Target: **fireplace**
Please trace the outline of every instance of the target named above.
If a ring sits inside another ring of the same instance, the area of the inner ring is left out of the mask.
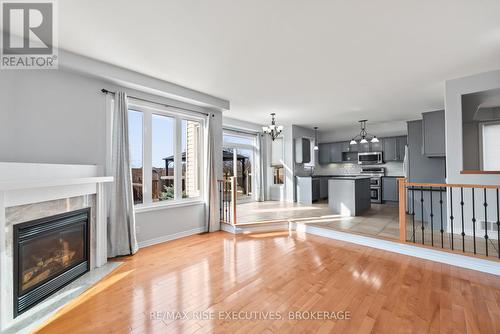
[[[14,316],[16,317],[53,293],[60,289],[88,271],[90,267],[90,208],[78,210],[14,225],[14,260],[13,265],[14,277]]]

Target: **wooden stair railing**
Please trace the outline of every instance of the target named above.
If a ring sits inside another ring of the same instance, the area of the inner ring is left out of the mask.
[[[219,203],[219,210],[220,222],[233,225],[236,225],[237,219],[236,212],[237,188],[236,181],[236,177],[232,176],[218,181]]]
[[[399,181],[399,216],[400,242],[409,243],[448,250],[454,252],[458,251],[467,255],[485,256],[491,259],[493,257],[500,259],[500,202],[499,193],[500,185],[456,184],[423,183],[409,182],[402,177]]]

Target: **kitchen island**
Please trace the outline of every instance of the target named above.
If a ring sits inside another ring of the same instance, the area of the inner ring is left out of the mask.
[[[371,207],[370,176],[338,176],[336,177],[331,177],[328,181],[328,204],[330,208],[335,214],[339,214],[343,216],[358,216],[360,215]]]

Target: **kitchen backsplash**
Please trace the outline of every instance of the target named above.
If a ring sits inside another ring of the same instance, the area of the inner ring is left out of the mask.
[[[369,165],[363,165],[363,166],[353,163],[332,163],[327,165],[316,165],[314,171],[314,175],[334,175],[357,174],[361,173],[361,167],[366,167]],[[375,166],[381,167],[385,167],[387,176],[402,176],[404,175],[402,162],[388,162],[384,164],[377,165]]]

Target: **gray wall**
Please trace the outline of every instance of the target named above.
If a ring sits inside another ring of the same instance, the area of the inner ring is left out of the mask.
[[[161,97],[151,95],[114,85],[105,80],[62,70],[27,71],[2,71],[0,78],[0,161],[13,162],[25,162],[87,164],[105,165],[105,98],[99,89],[106,88],[110,90],[123,89],[132,95],[146,98],[155,101],[180,106],[188,106],[192,109],[208,111],[207,109]],[[204,226],[205,206],[200,204],[193,206],[166,208],[137,214],[138,239],[141,245],[184,234]],[[218,175],[222,177],[222,112],[212,110],[215,114],[213,120],[215,125],[214,133],[216,146]]]
[[[445,92],[446,128],[446,150],[447,154],[446,158],[447,182],[457,184],[472,184],[495,185],[500,184],[500,175],[496,174],[460,174],[464,167],[464,160],[463,143],[465,139],[462,127],[462,95],[492,90],[500,89],[500,70],[475,75],[447,81]],[[472,216],[471,191],[467,189],[465,196],[464,216],[467,223],[466,229],[466,233],[470,233],[470,229]],[[476,192],[476,218],[479,224],[484,218],[484,209],[480,210],[483,201],[482,194]],[[454,215],[461,211],[457,200],[460,196],[458,188],[453,193],[454,200],[453,205]],[[496,217],[496,205],[488,205],[488,218]],[[488,190],[487,195],[491,202],[495,197],[494,190]],[[496,233],[489,233],[490,238],[496,238]],[[450,205],[448,205],[448,216],[450,216]],[[456,221],[455,232],[459,227]]]

